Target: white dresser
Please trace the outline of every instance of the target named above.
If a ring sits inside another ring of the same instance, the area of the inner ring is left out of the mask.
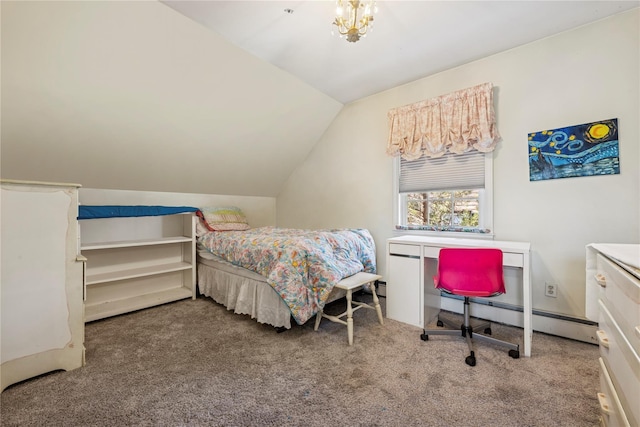
[[[601,425],[610,426],[640,426],[640,244],[593,244],[587,245],[586,252],[586,314],[588,318],[599,323],[598,337],[600,348],[600,390],[598,395],[601,411]]]
[[[2,180],[1,205],[1,360],[0,374],[2,390],[14,383],[58,369],[69,370],[81,367],[84,362],[83,278],[83,260],[78,251],[78,185]]]

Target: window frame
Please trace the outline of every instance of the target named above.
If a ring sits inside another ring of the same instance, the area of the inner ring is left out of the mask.
[[[479,228],[485,228],[491,230],[487,233],[482,233],[458,231],[407,230],[400,230],[394,227],[400,224],[400,218],[406,218],[407,214],[407,208],[406,197],[399,192],[400,166],[400,157],[396,156],[393,160],[393,220],[394,232],[400,235],[412,234],[417,235],[427,235],[443,237],[473,238],[484,239],[493,239],[494,235],[493,200],[493,152],[484,153],[485,183],[485,188],[479,192],[479,200],[480,210],[479,214],[480,220]]]

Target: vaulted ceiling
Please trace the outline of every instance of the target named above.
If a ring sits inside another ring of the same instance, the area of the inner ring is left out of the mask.
[[[358,42],[351,43],[332,34],[335,5],[334,1],[211,1],[161,0],[168,6],[219,34],[242,49],[288,72],[342,103],[347,103],[390,88],[561,32],[639,6],[639,1],[457,1],[377,1],[378,12],[374,17],[373,31]]]

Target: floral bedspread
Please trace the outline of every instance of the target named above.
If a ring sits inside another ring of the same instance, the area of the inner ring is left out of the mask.
[[[315,315],[324,304],[335,284],[344,278],[361,271],[376,273],[375,242],[367,229],[308,230],[286,229],[271,227],[262,227],[243,231],[210,232],[200,237],[198,241],[212,253],[234,264],[256,272],[266,277],[268,282],[279,294],[289,307],[294,318],[298,324],[302,324]]]

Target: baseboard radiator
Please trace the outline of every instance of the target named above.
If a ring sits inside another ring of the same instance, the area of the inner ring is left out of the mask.
[[[532,315],[532,325],[534,331],[545,333],[594,344],[598,344],[596,332],[598,327],[597,323],[589,320],[556,313],[539,310],[534,308]],[[477,299],[471,298],[471,312],[473,316],[490,321],[519,327],[523,327],[523,320],[521,315],[523,308],[519,306],[485,299]],[[463,297],[452,295],[442,295],[441,309],[457,313],[462,313],[462,305]]]
[[[598,323],[589,320],[541,310],[533,309],[532,318],[533,330],[539,332],[598,345],[597,335]],[[471,298],[471,311],[473,316],[482,319],[523,328],[522,307],[516,305],[494,301],[487,299],[477,299]],[[463,297],[443,294],[441,302],[441,309],[455,313],[463,314]],[[380,280],[376,285],[378,297],[386,297],[386,283]]]

